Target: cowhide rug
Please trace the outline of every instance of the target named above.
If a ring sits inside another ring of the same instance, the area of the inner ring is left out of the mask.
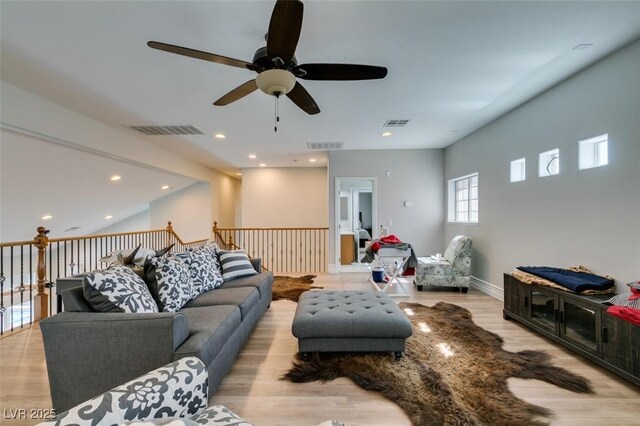
[[[407,340],[405,356],[396,362],[390,354],[315,354],[305,361],[299,357],[293,361],[293,367],[282,377],[294,382],[329,381],[339,377],[348,377],[362,388],[379,392],[402,408],[415,425],[544,425],[553,414],[550,410],[530,404],[516,397],[508,388],[507,378],[538,379],[575,392],[594,393],[588,380],[550,363],[550,357],[546,352],[529,350],[514,353],[504,350],[501,337],[478,326],[473,322],[471,313],[466,309],[456,305],[441,302],[432,307],[405,302],[399,305],[409,316],[413,326],[413,335]]]
[[[313,288],[323,288],[316,286],[312,286],[313,280],[317,275],[305,275],[300,277],[280,276],[274,276],[273,291],[272,301],[285,299],[297,302],[302,293]]]

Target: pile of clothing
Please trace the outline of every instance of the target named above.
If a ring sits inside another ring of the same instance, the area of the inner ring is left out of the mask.
[[[395,248],[401,250],[410,249],[411,255],[405,261],[402,266],[402,275],[406,276],[415,274],[415,268],[417,265],[417,258],[411,245],[407,243],[402,242],[399,238],[392,234],[373,241],[365,251],[365,256],[359,261],[362,263],[372,263],[375,258],[375,254],[378,252],[380,248]]]
[[[626,284],[629,286],[630,292],[617,295],[608,300],[606,303],[613,305],[607,309],[607,312],[639,326],[640,326],[640,280]]]
[[[583,295],[613,294],[615,290],[615,281],[612,277],[595,275],[590,270],[583,266],[573,267],[565,269],[543,266],[519,266],[511,273],[515,278],[522,282],[529,284],[536,284]],[[640,282],[636,281],[628,284],[631,292],[616,295],[603,303],[611,305],[606,312],[640,326]]]
[[[593,274],[590,270],[583,266],[572,267],[565,269],[543,266],[520,266],[511,274],[521,282],[532,284],[536,284],[574,293],[585,295],[606,294],[612,294],[615,290],[615,280],[609,276],[601,276]]]

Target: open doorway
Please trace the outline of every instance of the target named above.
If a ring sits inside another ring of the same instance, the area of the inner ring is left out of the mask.
[[[376,207],[376,180],[372,177],[337,177],[335,183],[336,229],[335,242],[336,264],[341,272],[357,272],[368,271],[368,265],[359,262],[364,256],[366,248],[374,237],[377,222]]]

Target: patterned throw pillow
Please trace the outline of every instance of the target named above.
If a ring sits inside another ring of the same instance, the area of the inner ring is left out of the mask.
[[[166,258],[148,258],[145,263],[144,272],[149,289],[158,306],[159,310],[165,312],[176,312],[196,295],[193,288],[191,280],[189,267],[181,258],[174,256],[170,256]]]
[[[186,261],[189,267],[192,285],[196,295],[200,294],[218,287],[223,283],[223,277],[216,267],[217,260],[211,255],[209,249],[200,248],[193,251],[182,253],[175,255]]]
[[[222,271],[220,263],[218,256],[219,254],[220,248],[217,243],[213,242],[210,242],[201,248],[204,250],[208,252],[211,256],[213,260],[214,265],[214,269],[222,275]]]
[[[120,266],[101,271],[92,272],[85,275],[83,282],[83,291],[85,298],[94,310],[101,312],[151,313],[158,312],[158,307],[144,281],[135,273],[126,267]]]
[[[225,281],[233,279],[258,274],[249,260],[247,253],[242,250],[229,250],[231,251],[219,250],[219,257],[222,269],[222,277]]]

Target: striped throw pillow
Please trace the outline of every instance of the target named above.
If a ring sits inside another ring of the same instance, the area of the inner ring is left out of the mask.
[[[257,274],[250,261],[246,252],[239,250],[220,250],[218,253],[222,271],[223,280],[226,281],[238,278]]]

